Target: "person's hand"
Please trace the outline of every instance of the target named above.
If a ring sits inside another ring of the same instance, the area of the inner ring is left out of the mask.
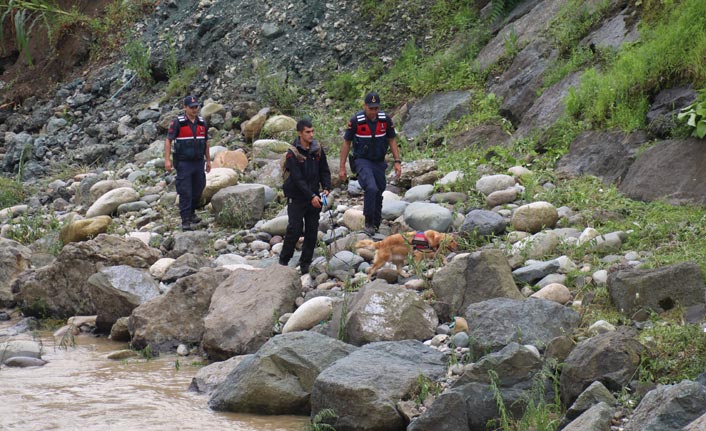
[[[401,176],[402,171],[401,167],[401,163],[395,163],[394,166],[394,168],[396,175],[397,178],[400,178]]]
[[[312,206],[316,208],[321,208],[322,206],[321,200],[319,196],[317,195],[316,195],[312,197],[311,202]]]
[[[340,178],[341,182],[345,182],[347,177],[346,172],[345,166],[339,170],[339,180]]]
[[[169,172],[171,171],[173,167],[172,164],[171,160],[167,159],[165,159],[165,166],[164,166],[166,171]]]
[[[211,163],[210,161],[206,163],[205,173],[206,171],[206,173],[210,173],[211,169]]]
[[[327,196],[329,195],[329,191],[327,190],[323,190],[322,194],[323,193],[326,197]]]

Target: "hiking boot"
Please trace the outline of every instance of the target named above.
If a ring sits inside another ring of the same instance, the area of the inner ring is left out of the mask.
[[[181,224],[181,230],[184,231],[190,231],[194,230],[192,225],[188,222],[185,222]]]
[[[310,266],[309,264],[301,264],[300,267],[300,271],[302,275],[306,274],[309,272]]]
[[[202,220],[198,215],[194,214],[192,214],[191,219],[191,223],[196,224],[201,223],[202,221]]]
[[[280,258],[278,261],[279,264],[284,266],[288,266],[288,262]]]
[[[367,225],[366,223],[364,231],[367,235],[372,237],[376,232],[376,229],[374,225]]]

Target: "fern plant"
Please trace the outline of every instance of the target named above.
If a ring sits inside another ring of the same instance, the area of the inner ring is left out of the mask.
[[[332,409],[322,409],[312,418],[311,422],[304,427],[304,431],[336,431],[334,427],[325,422],[329,420],[338,418],[337,413]]]

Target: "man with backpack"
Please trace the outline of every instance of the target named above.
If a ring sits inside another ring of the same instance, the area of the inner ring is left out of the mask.
[[[319,185],[323,190],[322,195],[328,196],[331,185],[331,176],[325,153],[318,142],[314,138],[314,129],[311,121],[307,119],[302,119],[297,122],[297,137],[286,154],[284,170],[286,176],[283,187],[284,194],[288,201],[287,211],[288,215],[288,224],[281,253],[279,259],[280,265],[287,265],[293,255],[296,244],[303,231],[304,239],[299,264],[302,275],[308,273],[317,240],[319,217],[322,207],[322,200],[319,194]]]
[[[346,169],[345,164],[352,146],[351,169],[357,176],[360,184],[364,191],[364,202],[365,230],[368,235],[374,235],[378,230],[382,220],[382,194],[386,187],[385,171],[388,166],[384,159],[389,147],[394,158],[393,167],[398,178],[401,176],[401,162],[399,150],[396,140],[396,133],[391,118],[379,110],[380,102],[379,96],[375,91],[365,95],[363,110],[357,113],[350,119],[344,135],[344,142],[341,149],[339,175],[342,182],[346,181]]]
[[[195,213],[195,209],[199,205],[206,182],[206,175],[211,169],[210,151],[208,143],[207,125],[203,117],[198,115],[199,103],[195,96],[189,95],[184,98],[184,113],[176,117],[170,125],[165,144],[165,170],[169,172],[173,167],[177,169],[176,187],[179,198],[179,207],[182,231],[192,230],[201,220]],[[172,146],[174,150],[174,160],[173,165],[171,160]]]

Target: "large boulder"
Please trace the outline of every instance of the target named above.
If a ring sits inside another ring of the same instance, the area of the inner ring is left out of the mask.
[[[450,121],[456,120],[469,112],[469,102],[472,96],[471,91],[452,91],[443,93],[433,93],[414,103],[410,106],[401,128],[400,132],[409,139],[415,139],[421,134],[426,131],[433,131],[437,130]]]
[[[97,311],[96,326],[99,331],[109,332],[112,326],[119,318],[129,316],[136,307],[160,294],[159,285],[152,278],[147,270],[134,268],[124,265],[105,267],[89,277],[87,281],[90,286],[89,297]]]
[[[465,311],[469,305],[491,299],[501,297],[510,298],[519,300],[524,298],[513,281],[511,269],[502,251],[490,249],[467,254],[458,255],[444,267],[436,272],[432,280],[432,286],[437,300],[449,305],[451,314],[459,314]]]
[[[438,317],[432,308],[422,300],[416,292],[408,290],[402,287],[390,285],[381,280],[377,280],[363,287],[354,301],[349,305],[350,309],[345,327],[346,340],[355,345],[361,345],[376,341],[389,341],[411,339],[426,340],[432,337],[438,324]]]
[[[405,223],[415,230],[422,231],[431,229],[441,232],[446,232],[451,226],[453,219],[452,213],[446,208],[437,204],[421,202],[413,202],[404,209],[404,217]]]
[[[699,204],[706,202],[706,191],[697,185],[706,182],[706,154],[703,150],[703,140],[694,138],[684,139],[676,139],[659,142],[642,152],[629,169],[619,188],[621,192],[633,199],[646,201],[663,200],[673,204],[684,204],[688,203]]]
[[[551,301],[540,299],[532,299],[520,300],[505,298],[496,298],[469,305],[464,314],[469,326],[469,334],[474,340],[480,350],[496,351],[513,341],[521,343],[534,345],[541,350],[554,338],[567,333],[571,333],[578,325],[580,317],[576,311]]]
[[[30,261],[32,254],[31,250],[16,241],[0,237],[0,305],[11,303],[13,298],[11,287],[12,282],[24,271],[30,268]]]
[[[648,139],[644,133],[640,132],[627,134],[621,131],[586,131],[578,135],[571,144],[569,152],[558,161],[556,172],[563,177],[578,177],[584,175],[591,175],[600,178],[604,184],[618,183],[625,178],[631,165],[635,159],[638,150]]]
[[[13,284],[12,289],[15,299],[27,315],[40,317],[51,316],[58,318],[65,318],[77,315],[96,315],[96,308],[89,298],[90,286],[88,278],[105,266],[127,265],[136,268],[148,268],[161,257],[159,250],[149,247],[138,239],[121,237],[114,235],[100,234],[96,239],[66,245],[53,263],[38,269],[25,271]]]
[[[700,267],[696,263],[686,262],[655,269],[637,269],[633,268],[612,272],[608,278],[608,289],[614,304],[619,311],[630,315],[641,309],[650,309],[659,313],[670,310],[678,306],[685,307],[705,303],[706,288]]]
[[[229,168],[240,172],[244,172],[248,164],[248,159],[246,153],[241,149],[230,151],[228,150],[220,152],[215,156],[212,164],[212,168]]]
[[[257,353],[240,363],[216,389],[209,401],[209,406],[215,410],[263,414],[308,414],[310,410],[310,396],[316,377],[327,367],[356,350],[354,346],[317,333],[305,331],[295,333],[279,335],[272,338],[259,349]]]
[[[197,345],[201,342],[204,331],[204,324],[203,319],[207,315],[213,293],[218,285],[227,279],[231,272],[223,268],[205,268],[194,274],[179,279],[166,293],[140,305],[131,312],[129,323],[129,329],[133,348],[142,349],[149,345],[153,352],[165,352],[174,351],[180,344]]]
[[[618,331],[600,334],[579,343],[566,358],[560,379],[562,401],[567,405],[572,404],[584,390],[595,381],[599,381],[610,390],[618,391],[629,382],[640,364],[642,354],[645,352],[645,347],[636,340],[632,335]]]
[[[336,362],[321,372],[315,380],[311,396],[311,411],[312,417],[324,409],[332,409],[339,415],[333,426],[338,431],[401,431],[406,429],[406,422],[396,407],[398,401],[411,398],[417,386],[421,375],[436,380],[443,376],[446,368],[443,354],[417,341],[407,340],[405,341],[372,343],[362,347]]]
[[[226,187],[237,184],[239,179],[239,173],[235,170],[231,168],[218,168],[212,167],[211,171],[206,174],[206,185],[202,194],[202,203],[210,202],[211,198],[220,190]]]
[[[263,217],[265,204],[265,186],[256,184],[240,184],[221,189],[212,197],[211,201],[212,209],[217,219],[227,225],[235,224],[239,226],[248,226],[253,224]]]
[[[267,270],[249,270],[241,269],[233,271],[232,275],[218,286],[213,294],[208,313],[204,320],[205,330],[201,347],[212,359],[221,360],[236,355],[256,352],[272,335],[278,316],[294,311],[295,298],[301,293],[301,281],[295,269],[275,264]]]
[[[706,411],[706,387],[697,382],[685,380],[675,385],[661,385],[646,394],[639,404],[630,420],[626,426],[624,431],[665,430],[678,430],[695,420]]]

